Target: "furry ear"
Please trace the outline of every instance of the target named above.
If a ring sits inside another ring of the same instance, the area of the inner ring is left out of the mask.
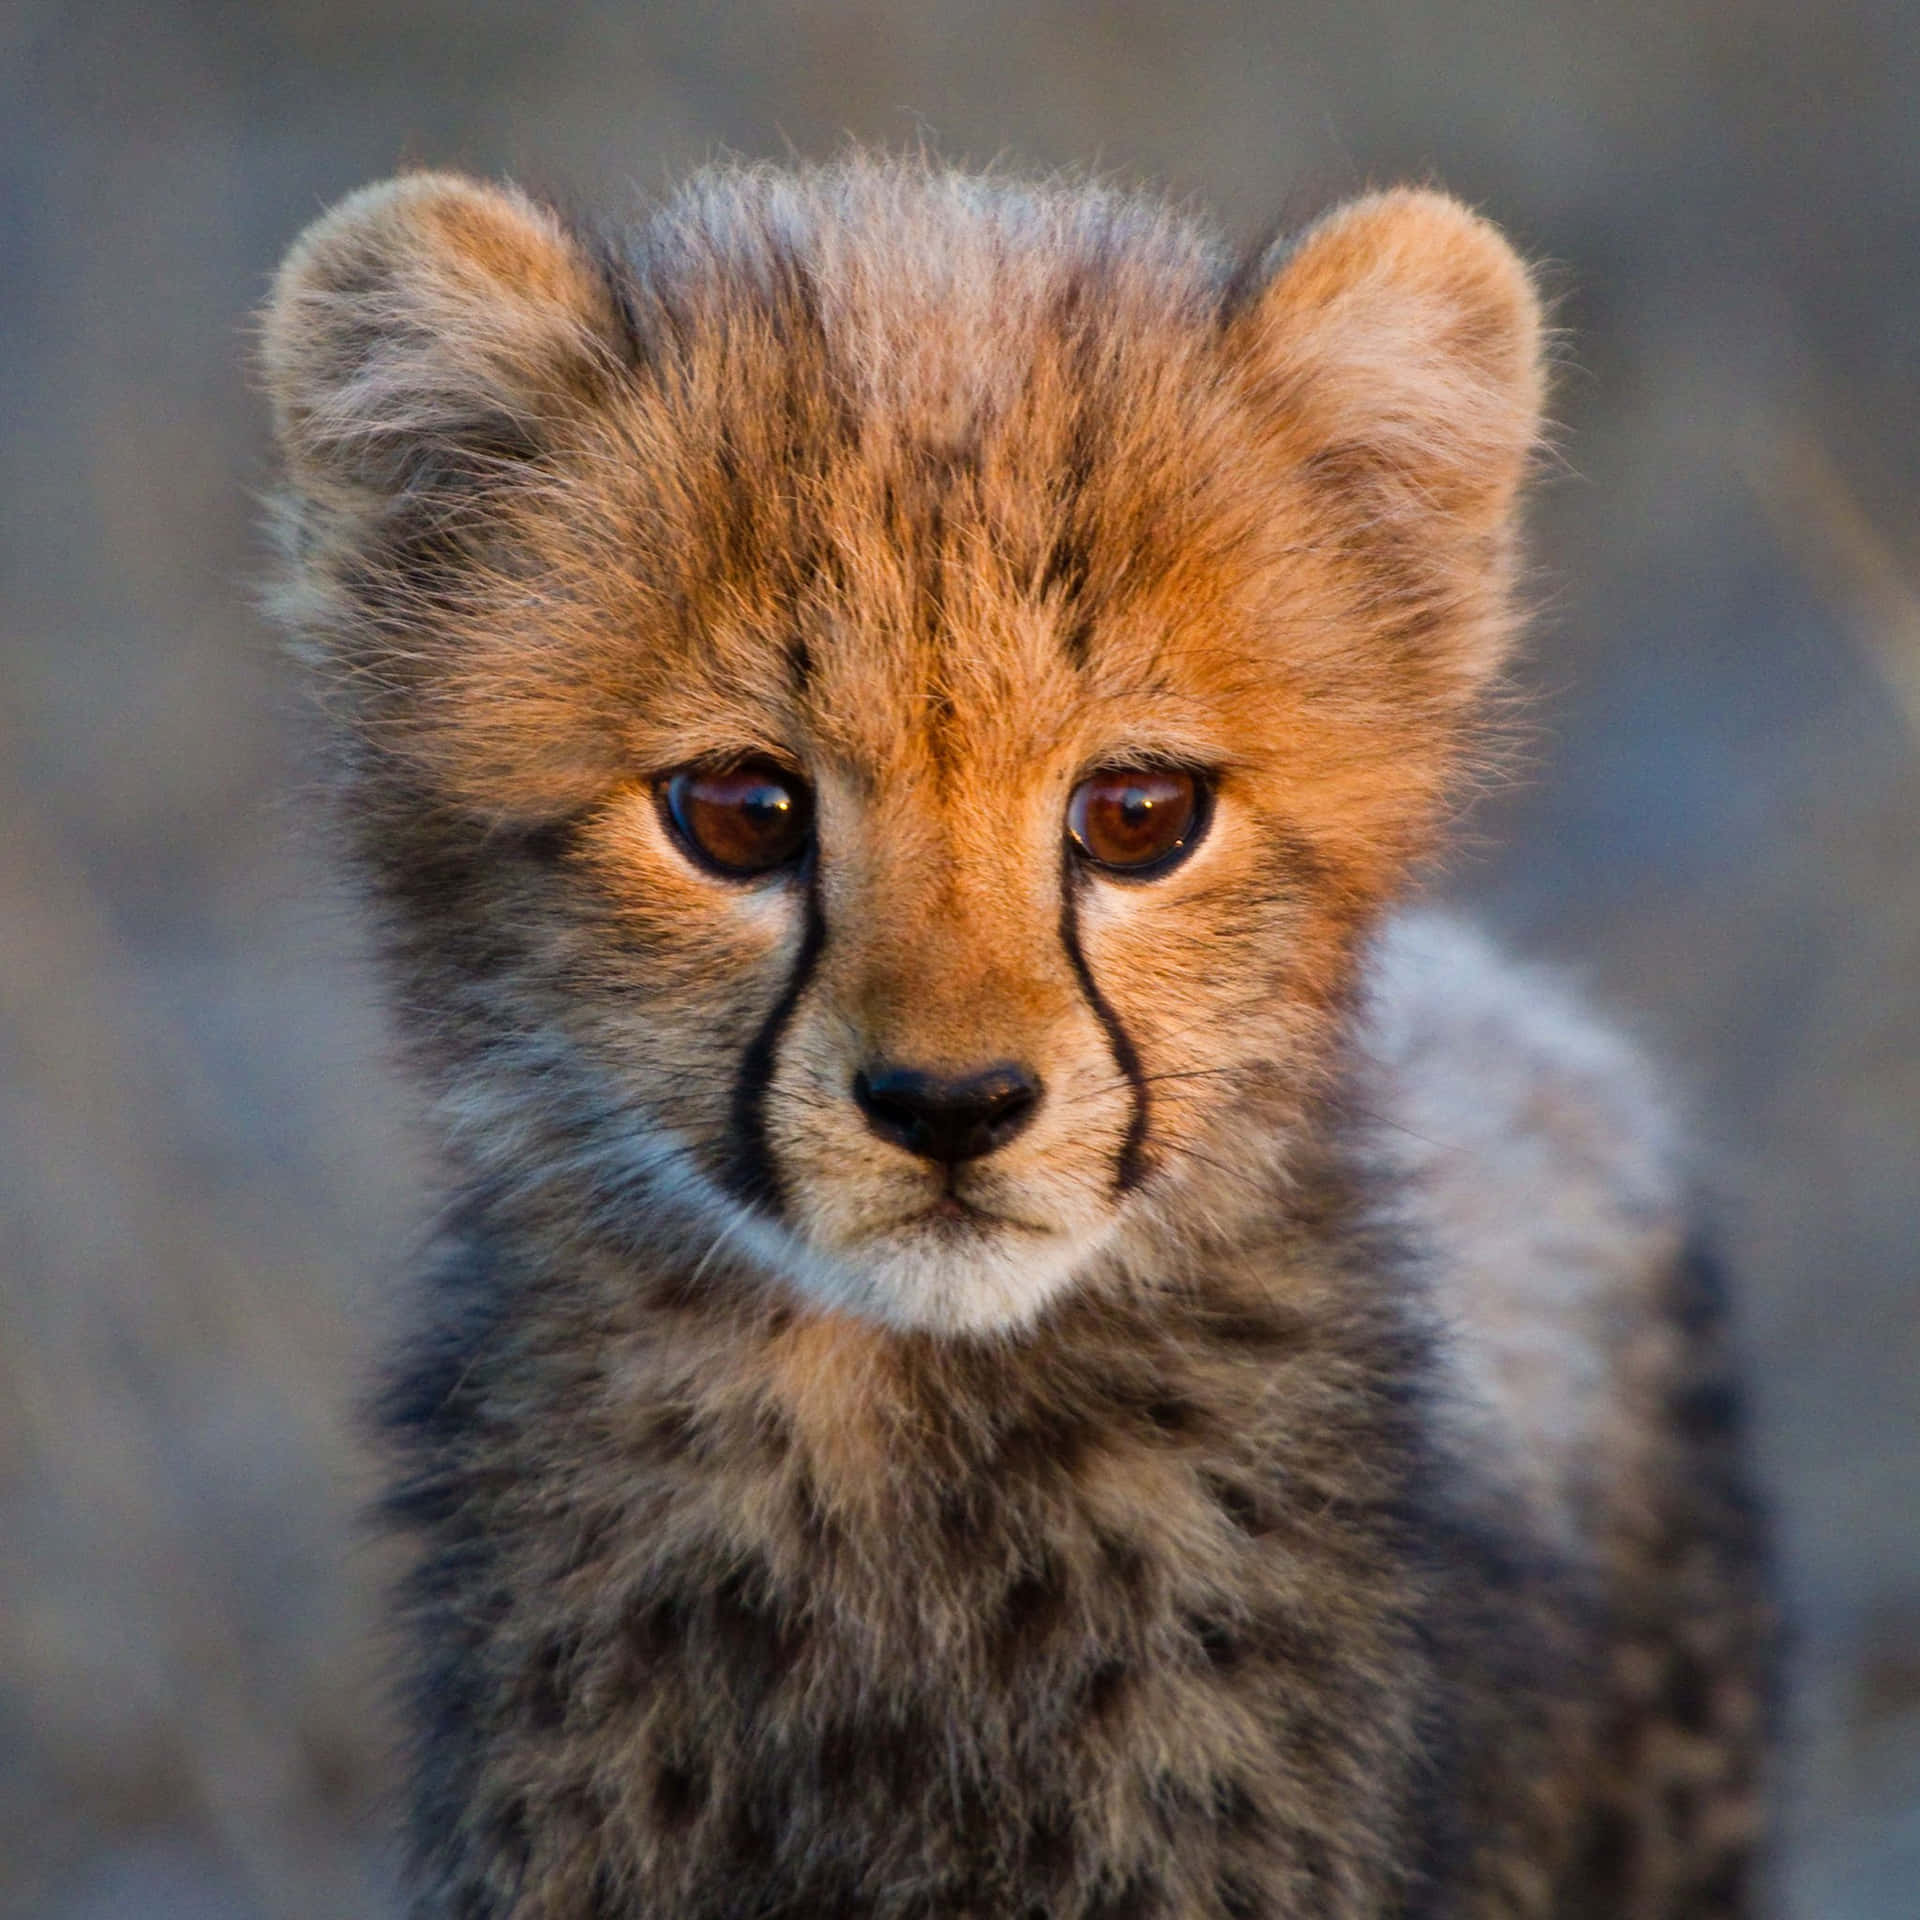
[[[354,194],[309,228],[287,255],[263,318],[263,359],[282,450],[298,491],[347,509],[449,480],[474,479],[540,452],[550,428],[601,392],[623,364],[623,327],[614,296],[588,253],[551,212],[517,191],[446,174],[418,172]]]
[[[1407,520],[1427,539],[1449,528],[1468,537],[1497,533],[1506,522],[1538,436],[1544,392],[1541,309],[1526,268],[1498,231],[1456,201],[1434,191],[1403,189],[1370,196],[1337,210],[1312,228],[1262,278],[1228,323],[1260,412],[1324,483],[1354,492],[1370,519]]]

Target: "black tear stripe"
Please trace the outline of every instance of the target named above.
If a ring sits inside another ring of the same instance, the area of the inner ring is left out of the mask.
[[[1115,1184],[1117,1192],[1126,1193],[1141,1185],[1150,1169],[1145,1150],[1149,1121],[1149,1093],[1140,1058],[1128,1032],[1094,980],[1080,943],[1076,909],[1077,875],[1071,850],[1064,854],[1061,899],[1060,938],[1081,991],[1104,1032],[1117,1067],[1129,1083],[1134,1111],[1116,1158]]]
[[[774,1070],[779,1045],[799,1001],[810,982],[825,944],[825,924],[819,891],[816,860],[810,856],[805,874],[804,923],[800,946],[784,989],[744,1052],[732,1097],[723,1185],[744,1204],[761,1206],[777,1216],[784,1210],[784,1194],[765,1131],[765,1098]]]

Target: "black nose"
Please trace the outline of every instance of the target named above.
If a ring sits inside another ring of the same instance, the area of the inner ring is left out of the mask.
[[[1016,1064],[999,1063],[973,1074],[945,1077],[910,1068],[883,1064],[856,1072],[852,1090],[874,1133],[928,1160],[950,1164],[989,1155],[1015,1137],[1027,1124],[1038,1105],[1042,1088],[1037,1078]]]

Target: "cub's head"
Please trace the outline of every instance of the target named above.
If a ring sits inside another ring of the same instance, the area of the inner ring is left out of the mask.
[[[349,828],[383,911],[406,1017],[443,1096],[456,1150],[485,1181],[700,1288],[768,1284],[897,1326],[1011,1328],[1142,1240],[1225,1231],[1276,1201],[1368,927],[1434,825],[1507,637],[1511,508],[1538,427],[1539,317],[1525,271],[1489,226],[1432,192],[1359,200],[1274,254],[1236,265],[1205,232],[1137,200],[857,161],[807,175],[713,173],[616,241],[585,237],[516,191],[417,174],[347,200],[295,246],[265,319],[265,356],[290,483],[286,615],[324,677]]]

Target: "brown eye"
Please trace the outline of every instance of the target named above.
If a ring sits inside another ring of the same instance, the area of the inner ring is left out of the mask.
[[[1190,771],[1163,768],[1119,769],[1101,770],[1080,783],[1072,795],[1067,814],[1068,831],[1077,850],[1092,863],[1112,871],[1142,876],[1175,863],[1197,841],[1206,823],[1207,790],[1200,775]]]
[[[665,778],[659,789],[665,810],[680,839],[702,862],[723,873],[738,876],[762,874],[797,860],[809,844],[813,817],[812,793],[800,777],[763,760],[721,769],[686,769]]]

